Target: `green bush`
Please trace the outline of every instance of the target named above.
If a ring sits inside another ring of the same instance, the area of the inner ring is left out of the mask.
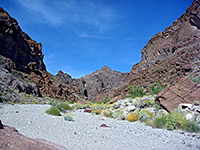
[[[65,116],[64,114],[64,119],[67,121],[74,121],[73,116],[70,114],[66,114]]]
[[[67,102],[62,102],[64,103],[60,103],[59,108],[61,111],[70,110],[72,110],[72,107],[70,106],[69,105]]]
[[[143,91],[145,90],[141,87],[131,86],[127,87],[129,88],[131,97],[132,98],[138,97],[142,97],[142,96],[146,95],[146,92]]]
[[[107,99],[103,102],[104,104],[108,103],[111,99],[110,97],[109,99]]]
[[[198,123],[196,122],[187,120],[187,121],[184,122],[181,127],[182,127],[183,130],[190,132],[198,132],[196,133],[200,132],[200,127]]]
[[[166,123],[166,116],[159,116],[157,119],[156,117],[154,121],[153,119],[153,126],[157,128],[164,128]]]
[[[175,111],[170,113],[166,116],[166,126],[168,130],[172,130],[180,128],[182,124],[185,120],[185,119],[184,115]]]
[[[103,110],[101,114],[104,116],[109,117],[111,118],[112,116],[112,111],[108,109],[104,110]]]
[[[54,107],[51,107],[44,112],[48,114],[50,115],[59,116],[60,115],[60,111],[57,107],[53,106]]]
[[[112,118],[116,119],[121,120],[125,119],[124,112],[123,110],[117,110],[112,113]]]
[[[166,87],[160,85],[159,83],[154,83],[156,84],[152,84],[150,88],[151,88],[150,94],[152,95],[156,95]]]
[[[138,118],[138,120],[140,120],[142,122],[146,122],[147,120],[151,120],[153,116],[154,115],[150,112],[146,111],[140,111],[136,113],[136,114]]]
[[[198,84],[200,84],[200,77],[199,76],[195,77],[190,76],[189,79]]]

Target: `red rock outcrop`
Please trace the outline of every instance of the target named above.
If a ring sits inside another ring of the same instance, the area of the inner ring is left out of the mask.
[[[170,112],[175,109],[177,108],[180,103],[188,103],[192,104],[196,101],[199,101],[200,103],[200,85],[197,84],[191,81],[190,79],[186,78],[183,78],[179,79],[174,83],[160,92],[157,96],[155,100],[156,103],[166,110]]]
[[[14,127],[10,127],[2,124],[0,119],[0,149],[5,150],[29,150],[27,149],[36,150],[66,150],[66,148],[62,146],[56,144],[42,139],[32,139],[24,136],[17,131]]]
[[[181,49],[194,46],[200,43],[200,2],[199,0],[195,0],[192,4],[182,16],[170,26],[165,29],[164,31],[157,34],[150,39],[145,47],[143,48],[142,53],[142,58],[140,63],[135,66],[134,67],[132,71],[133,74],[141,71],[146,69],[150,66],[154,64],[159,60],[161,60],[165,59],[176,52],[181,50]]]
[[[147,89],[151,86],[152,83],[159,83],[162,85],[167,87],[175,81],[180,77],[184,77],[191,76],[196,77],[200,76],[200,72],[199,68],[200,64],[200,7],[200,0],[195,0],[192,4],[182,16],[170,26],[163,31],[153,36],[147,44],[142,51],[142,60],[138,64],[134,65],[130,74],[131,81],[124,88],[119,91],[116,91],[113,96],[121,95],[124,96],[129,93],[128,86],[131,85],[141,86]]]

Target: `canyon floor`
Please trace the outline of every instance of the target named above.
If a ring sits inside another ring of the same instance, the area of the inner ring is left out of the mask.
[[[109,150],[109,149],[116,150],[155,150],[159,149],[166,150],[177,150],[182,149],[187,150],[195,150],[200,149],[200,135],[184,132],[180,130],[174,131],[170,131],[163,129],[157,129],[147,126],[138,122],[132,122],[117,120],[113,119],[81,112],[82,111],[74,111],[70,113],[74,115],[74,121],[65,121],[62,116],[52,116],[45,113],[45,110],[51,106],[49,105],[30,104],[22,105],[6,105],[0,105],[0,119],[3,123],[3,124],[15,127],[19,132],[28,137],[36,139],[44,139],[49,141],[60,145],[65,147],[70,150],[102,150],[100,149]],[[109,127],[99,127],[103,124],[105,124]]]

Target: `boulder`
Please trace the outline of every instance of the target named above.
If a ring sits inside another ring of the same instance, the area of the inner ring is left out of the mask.
[[[17,131],[14,127],[10,127],[6,125],[3,125],[0,120],[0,126],[2,126],[4,127],[0,129],[0,149],[5,150],[25,150],[29,149],[34,150],[66,150],[66,148],[62,146],[56,144],[42,139],[32,139],[24,136]]]
[[[128,112],[135,111],[136,107],[133,105],[132,106],[128,106],[126,109]]]
[[[199,101],[200,103],[200,85],[197,84],[187,78],[179,78],[177,81],[167,88],[161,91],[157,96],[155,100],[156,103],[169,112],[170,112],[178,107],[179,104],[184,103],[192,104],[196,101]]]

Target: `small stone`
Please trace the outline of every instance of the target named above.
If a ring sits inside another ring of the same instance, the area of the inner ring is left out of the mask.
[[[109,126],[105,124],[101,124],[100,127],[109,127]]]
[[[90,109],[85,109],[83,112],[91,113],[92,110]]]
[[[189,120],[193,118],[193,115],[189,113],[185,116],[187,121],[188,120]]]
[[[120,108],[120,106],[118,105],[114,105],[113,108],[116,109]]]
[[[126,108],[128,112],[134,111],[136,108],[134,105],[133,106],[129,106]]]

